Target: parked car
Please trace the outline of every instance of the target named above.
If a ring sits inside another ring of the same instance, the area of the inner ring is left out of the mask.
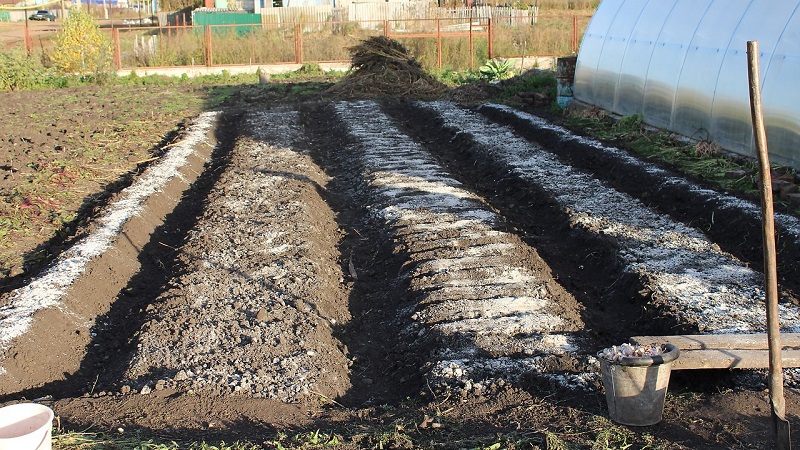
[[[56,17],[53,13],[47,10],[40,10],[29,16],[29,20],[34,20],[55,21]]]

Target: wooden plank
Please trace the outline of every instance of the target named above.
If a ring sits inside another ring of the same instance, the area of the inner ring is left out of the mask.
[[[710,335],[686,335],[664,336],[637,336],[631,338],[631,342],[642,345],[670,343],[678,347],[681,351],[688,350],[719,349],[764,350],[768,348],[767,334],[732,334]],[[781,333],[781,343],[783,348],[791,348],[796,349],[800,348],[800,333]]]
[[[707,369],[744,369],[767,368],[769,361],[768,350],[727,350],[714,349],[710,350],[695,350],[681,351],[680,355],[672,364],[672,370]],[[782,350],[783,367],[800,367],[800,350]]]

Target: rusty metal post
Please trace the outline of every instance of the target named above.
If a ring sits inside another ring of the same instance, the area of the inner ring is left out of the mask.
[[[30,37],[29,26],[28,12],[27,8],[24,13],[25,17],[24,42],[26,50],[28,56],[30,56],[32,50],[31,35]]]
[[[473,27],[472,18],[470,14],[469,38],[469,43],[470,65],[470,70],[474,70],[474,46]]]
[[[303,64],[303,53],[302,30],[302,26],[299,22],[295,28],[295,62],[298,64]]]
[[[494,55],[493,40],[493,23],[492,18],[489,18],[487,22],[487,28],[488,50],[488,58],[489,60],[493,59]]]
[[[213,54],[212,45],[211,26],[207,25],[205,28],[205,33],[206,55],[206,66],[211,67],[213,66]]]
[[[385,20],[384,23],[384,35],[386,38],[390,38],[390,24],[388,20]]]
[[[755,145],[759,162],[762,218],[766,312],[769,355],[769,397],[772,410],[773,429],[776,449],[783,450],[791,449],[790,427],[785,415],[785,404],[783,384],[782,349],[780,342],[780,326],[778,312],[778,295],[775,233],[771,175],[765,127],[763,116],[760,90],[758,41],[747,41],[747,54],[750,100]]]
[[[115,66],[118,71],[122,68],[121,55],[121,50],[119,32],[119,28],[113,28],[112,32],[114,47],[114,56]]]
[[[437,19],[437,67],[440,71],[442,68],[442,42],[441,23],[441,19]]]
[[[572,15],[572,53],[577,55],[578,49],[578,19],[577,15]]]

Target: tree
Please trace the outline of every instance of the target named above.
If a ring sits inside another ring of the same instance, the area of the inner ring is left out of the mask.
[[[76,73],[83,74],[93,73],[98,74],[108,72],[112,64],[112,43],[108,36],[102,33],[90,14],[79,8],[72,8],[58,35],[53,61],[61,73],[68,74]]]

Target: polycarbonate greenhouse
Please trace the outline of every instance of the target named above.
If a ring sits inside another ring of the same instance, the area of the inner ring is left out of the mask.
[[[755,154],[749,103],[746,42],[753,39],[759,42],[763,107],[771,160],[800,169],[800,15],[800,0],[603,0],[593,17],[582,42],[576,68],[574,94],[576,99],[622,115],[641,114],[646,123],[699,139],[709,139],[734,152],[751,156]]]

